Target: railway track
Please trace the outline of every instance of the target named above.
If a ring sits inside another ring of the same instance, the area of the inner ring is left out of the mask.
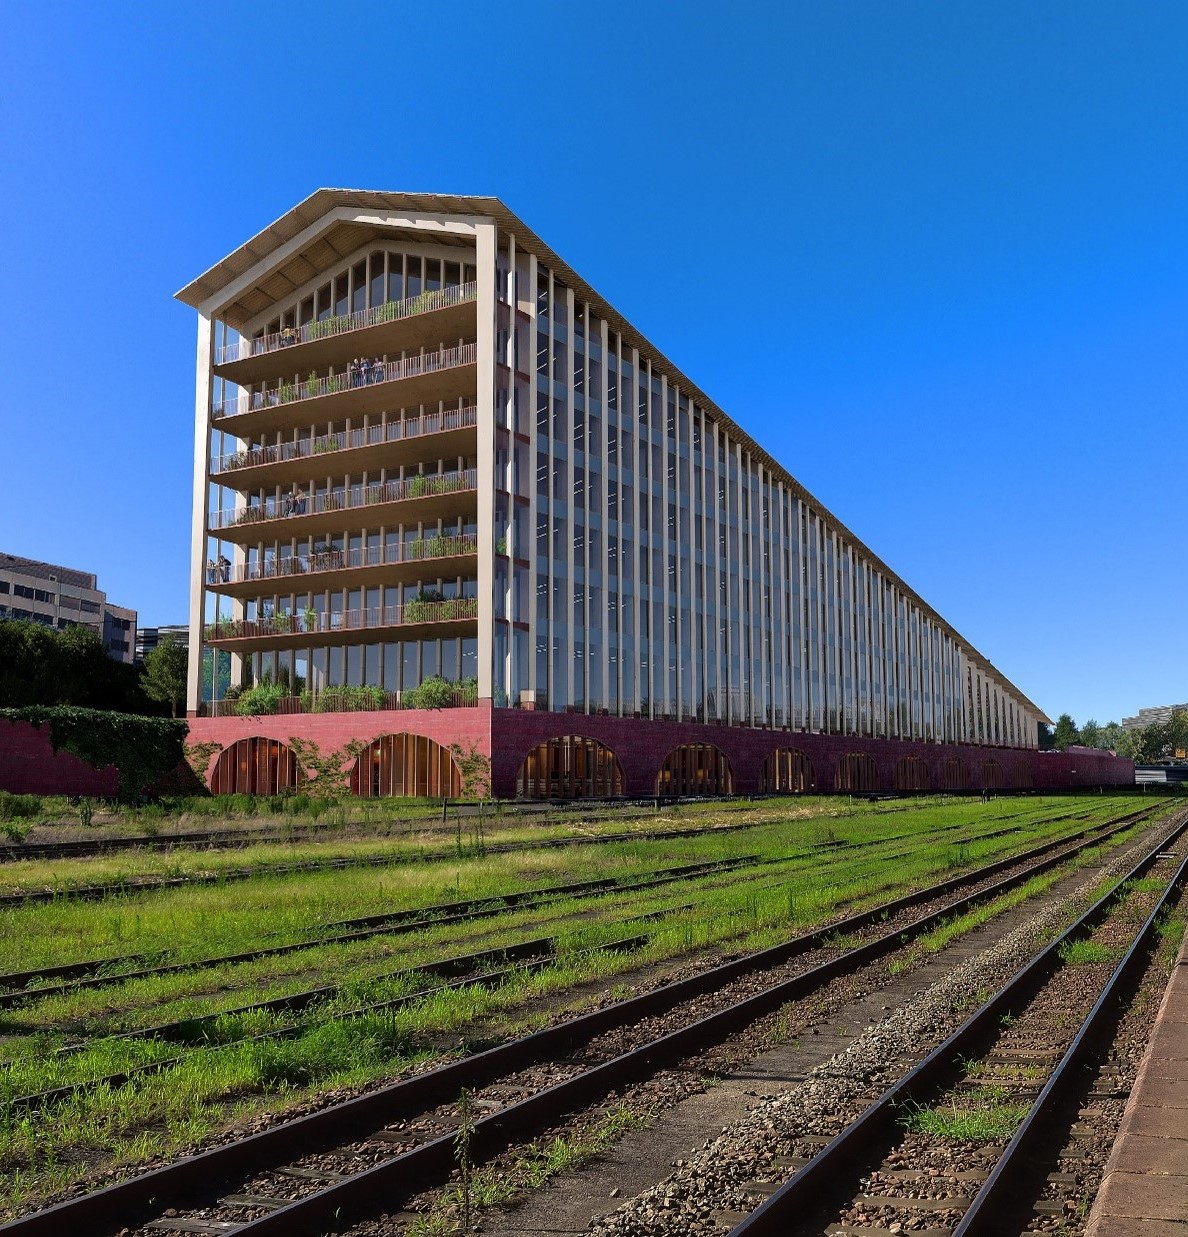
[[[889,954],[977,903],[992,899],[1100,840],[1096,835],[1025,866],[1015,857],[850,916],[792,941],[731,961],[436,1068],[12,1222],[0,1232],[29,1237],[73,1231],[98,1234],[139,1225],[146,1232],[231,1232],[258,1235],[320,1233],[364,1216],[394,1210],[416,1194],[447,1179],[454,1162],[453,1104],[462,1089],[481,1089],[479,1104],[491,1112],[474,1124],[469,1154],[475,1163],[536,1135],[555,1121],[710,1045],[722,1042],[763,1016]],[[849,949],[838,944],[853,935],[862,941]]]
[[[324,945],[489,917],[507,910],[540,905],[562,899],[649,888],[672,879],[690,879],[707,871],[728,871],[740,866],[792,862],[827,849],[832,852],[858,850],[890,844],[917,835],[901,834],[860,842],[829,841],[773,859],[748,856],[659,870],[648,882],[586,881],[511,894],[472,899],[313,925],[307,930],[309,939],[211,958],[168,963],[168,953],[119,955],[85,960],[0,975],[0,1009],[11,1008],[30,999],[62,994],[73,989],[98,986],[197,969],[244,963]],[[1021,826],[1009,826],[960,838],[958,845],[1001,837],[1020,830]],[[1149,807],[1103,822],[1108,825],[1134,821],[1155,810]],[[1057,825],[1070,817],[1063,814],[1044,823]],[[940,834],[963,826],[954,824],[935,831]],[[1071,837],[1093,830],[1093,825]]]
[[[176,1020],[70,1044],[57,1050],[60,1055],[69,1055],[104,1041],[149,1039],[176,1042],[199,1047],[216,1042],[220,1045],[245,1040],[255,1042],[294,1037],[322,1022],[362,1017],[396,1009],[449,989],[477,985],[492,989],[513,976],[548,966],[557,959],[558,939],[541,938],[507,946],[477,951],[372,977],[374,982],[397,979],[423,979],[451,977],[448,982],[391,999],[369,1003],[323,1017],[314,1017],[261,1033],[212,1040],[216,1027],[225,1020],[259,1014],[296,1013],[333,1000],[342,990],[336,985],[322,986],[201,1016]],[[4,1102],[14,1111],[31,1111],[103,1086],[117,1089],[130,1081],[177,1066],[183,1058],[176,1056],[41,1092],[12,1096]],[[1039,846],[1005,861],[1011,864],[1028,863],[1086,836],[1090,838],[1067,853],[1072,854],[1128,826],[1128,822],[1095,834],[1090,831]],[[629,916],[606,926],[640,924],[691,909],[688,905]],[[621,953],[642,946],[649,937],[636,936],[595,948]],[[505,964],[490,972],[479,968],[494,961]],[[29,996],[41,995],[36,989]]]
[[[909,1232],[924,1228],[936,1237],[995,1237],[1028,1230],[1052,1215],[1076,1217],[1072,1200],[1044,1198],[1046,1184],[1076,1179],[1070,1174],[1050,1173],[1067,1141],[1090,1135],[1073,1100],[1084,1093],[1086,1076],[1108,1064],[1113,1034],[1157,943],[1159,918],[1179,899],[1188,875],[1188,857],[1165,854],[1161,846],[1142,858],[1127,875],[1004,984],[939,1045],[799,1167],[792,1177],[731,1230],[731,1237],[800,1237],[824,1233]],[[1121,958],[1099,979],[1071,959],[1090,935],[1105,959]],[[1124,899],[1125,887],[1162,863],[1173,868],[1158,892],[1143,888]],[[904,1113],[942,1114],[938,1123],[916,1119],[905,1134]],[[1015,1132],[996,1131],[995,1112],[1004,1112]],[[802,1152],[821,1140],[806,1131]],[[1127,919],[1138,911],[1138,931]]]
[[[26,905],[64,900],[102,900],[106,898],[194,886],[221,884],[270,876],[291,875],[356,868],[399,866],[416,862],[437,862],[457,860],[460,852],[456,846],[435,850],[258,864],[211,873],[197,873],[180,876],[141,877],[89,885],[65,886],[55,889],[39,889],[0,894],[0,912]],[[761,828],[772,823],[768,821],[748,822],[724,825],[534,839],[517,842],[483,843],[481,854],[502,854],[627,842],[665,841]],[[1088,814],[1068,811],[1048,819],[1054,822]],[[887,841],[913,836],[901,833],[880,840]],[[936,830],[942,832],[963,827],[958,823]],[[1031,816],[1030,811],[1012,815]],[[269,840],[285,841],[284,836]]]

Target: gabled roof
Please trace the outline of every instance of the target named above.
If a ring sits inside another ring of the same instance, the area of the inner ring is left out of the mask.
[[[342,220],[319,232],[307,246],[288,252],[294,239],[339,208],[390,213],[450,216],[460,220],[491,219],[501,232],[515,236],[518,247],[531,251],[612,329],[664,373],[795,495],[827,518],[843,539],[913,601],[930,620],[960,643],[968,658],[1010,691],[1044,723],[1052,720],[977,650],[759,444],[496,197],[320,188],[175,294],[177,299],[196,309],[211,305],[217,317],[237,328],[372,239],[392,235],[389,227]],[[220,295],[259,265],[262,274],[249,286],[220,302]],[[465,238],[439,233],[433,239],[460,244]]]

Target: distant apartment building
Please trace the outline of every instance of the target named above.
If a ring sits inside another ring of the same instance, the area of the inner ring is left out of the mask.
[[[156,649],[160,642],[168,637],[183,648],[188,650],[189,638],[189,624],[179,624],[156,627],[145,626],[138,628],[135,641],[135,659],[137,664],[142,664],[146,655]]]
[[[73,626],[84,626],[96,631],[111,657],[130,664],[134,661],[137,638],[137,611],[109,604],[105,593],[97,588],[97,575],[49,563],[0,552],[0,619],[27,620],[60,630]]]
[[[1141,708],[1136,716],[1128,717],[1123,717],[1121,725],[1124,730],[1138,730],[1154,724],[1165,725],[1170,722],[1173,714],[1178,711],[1188,711],[1188,703],[1181,703],[1172,705]]]

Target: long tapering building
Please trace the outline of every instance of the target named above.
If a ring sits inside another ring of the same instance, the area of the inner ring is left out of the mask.
[[[533,795],[700,793],[786,789],[965,788],[1044,781],[1034,749],[1042,712],[517,218],[494,198],[319,190],[178,294],[199,312],[189,702],[195,733],[224,747],[207,774],[216,790],[281,788],[305,776],[287,741],[298,735],[345,754],[359,794],[458,793],[461,777],[449,743],[489,755],[497,793]],[[230,690],[203,705],[203,647],[230,659]]]

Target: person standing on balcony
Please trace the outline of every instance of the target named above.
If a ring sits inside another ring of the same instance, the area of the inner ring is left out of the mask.
[[[219,579],[223,582],[230,582],[230,575],[231,563],[224,555],[220,555],[218,562]]]
[[[349,383],[352,388],[362,385],[362,375],[360,358],[354,358],[348,366]]]
[[[292,514],[297,515],[301,515],[305,514],[306,508],[306,496],[303,489],[298,488],[293,495]]]

